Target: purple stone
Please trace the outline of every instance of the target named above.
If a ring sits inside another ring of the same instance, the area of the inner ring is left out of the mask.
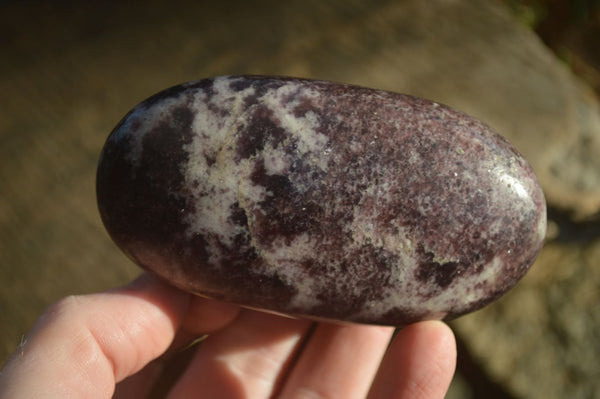
[[[97,191],[100,214],[114,242],[136,263],[185,291],[250,307],[302,317],[400,326],[422,319],[449,319],[485,306],[505,293],[525,274],[542,247],[546,225],[545,197],[529,164],[505,139],[477,120],[439,104],[405,95],[330,82],[290,78],[246,76],[225,76],[188,83],[165,90],[136,106],[115,128],[103,148],[97,175]]]

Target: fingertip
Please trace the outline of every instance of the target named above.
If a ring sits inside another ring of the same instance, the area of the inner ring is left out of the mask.
[[[187,301],[189,301],[190,294],[180,290],[164,281],[152,274],[148,273],[143,273],[130,282],[120,287],[107,291],[109,294],[114,293],[131,295],[144,298],[166,299],[178,304],[177,308],[187,308]]]
[[[190,301],[189,307],[182,324],[182,329],[193,334],[205,334],[212,333],[221,329],[233,322],[237,317],[240,312],[240,307],[229,303],[192,295]]]
[[[192,295],[181,290],[169,284],[152,274],[148,273],[143,273],[134,280],[123,286],[115,288],[104,293],[96,294],[97,296],[112,295],[121,295],[142,300],[147,303],[152,305],[169,319],[175,330],[179,329],[187,313]]]
[[[456,367],[456,344],[453,332],[446,324],[440,321],[423,321],[406,326],[397,335],[390,346],[374,382],[371,394],[372,398],[386,397],[443,398],[447,392]]]
[[[413,352],[408,353],[420,354],[422,358],[421,363],[425,360],[424,356],[427,355],[431,361],[431,365],[436,365],[441,373],[447,374],[449,370],[452,375],[455,370],[457,354],[455,337],[453,332],[447,324],[438,320],[431,320],[412,324],[404,328],[399,334],[403,334],[402,340],[414,347]]]
[[[220,330],[232,322],[238,315],[241,309],[236,305],[191,294],[182,291],[166,283],[160,279],[148,273],[144,273],[130,283],[113,291],[117,293],[123,293],[144,298],[152,297],[158,306],[178,311],[174,318],[174,324],[179,324],[182,330],[192,335],[208,334]]]
[[[405,339],[425,341],[429,340],[438,346],[437,350],[447,352],[447,355],[456,355],[456,344],[454,334],[450,327],[442,321],[438,320],[429,320],[411,324],[403,328],[399,333],[405,336]]]

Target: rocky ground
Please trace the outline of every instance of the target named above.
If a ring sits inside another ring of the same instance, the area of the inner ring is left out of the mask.
[[[14,349],[43,307],[65,295],[95,291],[128,281],[139,272],[116,249],[102,228],[96,209],[94,186],[97,157],[107,134],[128,109],[151,94],[176,83],[215,75],[248,73],[293,75],[347,82],[423,96],[468,112],[496,128],[520,149],[536,170],[548,200],[550,228],[546,247],[528,275],[513,291],[492,306],[451,323],[460,341],[458,372],[448,397],[547,398],[590,398],[600,391],[599,377],[600,285],[600,197],[599,16],[593,2],[460,0],[348,1],[263,1],[253,2],[234,1],[208,7],[197,2],[171,2],[168,8],[149,2],[106,2],[74,7],[71,2],[3,3],[0,17],[2,37],[0,142],[0,362]]]

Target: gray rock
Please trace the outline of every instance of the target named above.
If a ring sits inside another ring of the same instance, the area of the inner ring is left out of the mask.
[[[335,83],[290,78],[220,77],[174,87],[149,98],[126,116],[111,134],[104,148],[98,171],[98,201],[103,220],[114,241],[136,262],[184,290],[252,307],[293,315],[380,324],[402,325],[422,319],[450,319],[484,306],[509,290],[526,272],[540,250],[547,229],[544,197],[530,166],[509,143],[481,122],[437,103],[403,95]]]
[[[600,269],[597,264],[600,257],[600,240],[596,239],[585,243],[563,243],[555,242],[547,244],[528,274],[511,293],[487,308],[452,322],[452,327],[460,336],[465,337],[464,343],[476,359],[484,365],[491,378],[506,387],[516,398],[595,398],[600,390],[600,380],[598,331],[600,331]]]

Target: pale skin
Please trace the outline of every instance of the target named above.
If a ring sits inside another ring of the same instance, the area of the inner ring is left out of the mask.
[[[439,321],[419,322],[403,328],[388,347],[393,331],[391,327],[318,323],[268,314],[186,294],[145,274],[127,286],[96,294],[68,297],[51,306],[40,318],[4,367],[0,376],[0,397],[5,399],[30,398],[143,398],[161,367],[161,359],[178,350],[195,337],[208,334],[179,380],[170,391],[168,398],[222,398],[233,399],[292,398],[297,399],[370,398],[444,398],[456,365],[456,344],[450,327]]]

